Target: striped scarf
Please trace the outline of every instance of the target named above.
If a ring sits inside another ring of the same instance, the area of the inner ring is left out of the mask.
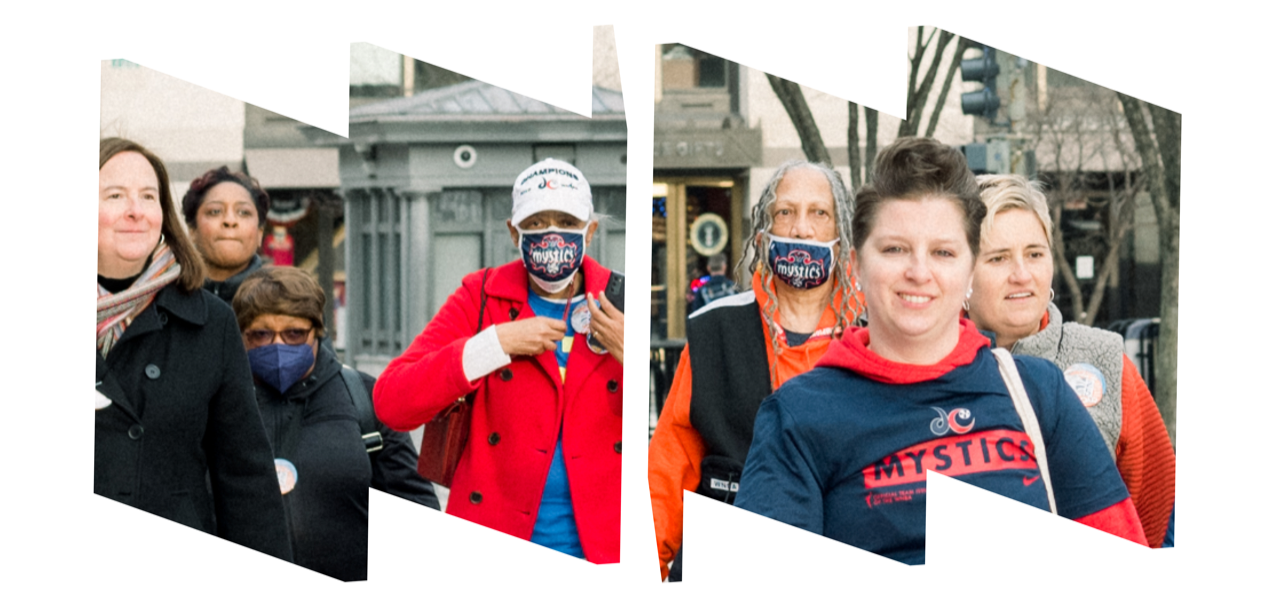
[[[159,290],[178,279],[181,269],[170,249],[162,242],[155,251],[151,263],[130,287],[114,295],[98,284],[97,321],[97,347],[104,358],[126,330],[131,321],[153,301]]]

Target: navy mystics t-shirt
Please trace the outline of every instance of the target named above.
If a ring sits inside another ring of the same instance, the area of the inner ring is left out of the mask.
[[[735,505],[825,536],[911,565],[924,563],[926,471],[930,469],[1048,511],[1046,492],[1031,445],[990,350],[982,347],[971,364],[962,365],[933,380],[906,384],[890,384],[872,380],[846,368],[821,367],[790,380],[761,404]],[[1125,500],[1129,496],[1103,440],[1084,407],[1052,362],[1028,357],[1016,357],[1018,368],[1041,425],[1059,514],[1074,520]]]

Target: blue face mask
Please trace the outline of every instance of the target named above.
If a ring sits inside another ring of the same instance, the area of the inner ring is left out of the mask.
[[[787,238],[766,234],[769,243],[768,258],[769,266],[776,278],[796,289],[811,289],[825,284],[829,278],[834,259],[833,246],[839,242],[838,238],[826,243],[809,240]]]
[[[314,363],[314,354],[309,344],[290,345],[279,343],[275,343],[247,350],[251,370],[256,377],[283,393],[306,375]]]
[[[584,256],[586,228],[576,231],[560,230],[554,229],[527,231],[520,230],[520,248],[524,266],[537,285],[549,293],[556,293],[566,288],[573,279],[583,262]]]

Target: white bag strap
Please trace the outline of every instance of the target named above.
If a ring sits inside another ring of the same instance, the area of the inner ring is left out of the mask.
[[[1025,430],[1033,443],[1036,461],[1045,486],[1051,513],[1057,514],[1056,503],[1047,463],[1047,453],[1038,421],[1012,356],[1007,349],[996,348],[991,350],[998,360],[1000,372],[1012,398],[1014,406],[1021,419]]]

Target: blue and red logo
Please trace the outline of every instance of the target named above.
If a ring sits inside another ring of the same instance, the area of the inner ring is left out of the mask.
[[[559,180],[554,177],[544,177],[537,187],[538,189],[553,190],[561,188],[567,188],[577,190],[577,186],[573,183]]]
[[[839,239],[824,243],[802,239],[793,239],[770,235],[768,253],[769,266],[775,277],[796,289],[811,289],[827,283],[834,258],[833,246]]]
[[[569,242],[559,233],[542,234],[539,240],[527,242],[528,251],[527,256],[528,266],[527,270],[549,281],[557,280],[569,275],[579,267],[580,249],[580,237]]]
[[[826,270],[824,260],[812,258],[809,252],[801,249],[793,249],[784,256],[780,256],[774,259],[773,270],[775,275],[797,289],[810,288],[823,284],[826,280]]]
[[[973,429],[975,422],[971,413],[967,408],[956,408],[948,412],[938,407],[931,407],[940,415],[930,422],[930,431],[937,436],[943,436],[949,431],[959,434],[965,434]]]

